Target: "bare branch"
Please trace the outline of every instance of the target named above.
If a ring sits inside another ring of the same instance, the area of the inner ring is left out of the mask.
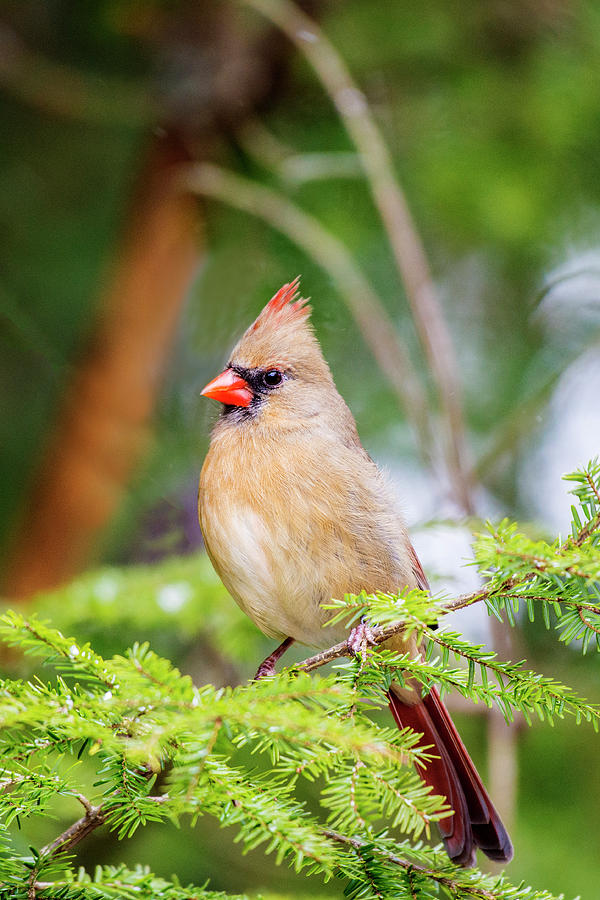
[[[340,151],[310,152],[302,153],[284,143],[271,133],[259,119],[251,119],[238,130],[237,136],[245,151],[261,166],[269,169],[284,182],[290,185],[296,185],[315,180],[336,178],[351,179],[364,178],[364,172],[360,164],[360,160],[355,152]]]
[[[435,289],[424,248],[395,173],[389,150],[374,120],[365,97],[353,80],[343,60],[316,23],[290,0],[242,0],[278,26],[308,60],[335,106],[356,148],[389,239],[400,276],[403,282],[416,327],[437,388],[446,429],[445,458],[457,500],[468,515],[473,512],[471,476],[466,461],[466,445],[458,371],[452,342]]]

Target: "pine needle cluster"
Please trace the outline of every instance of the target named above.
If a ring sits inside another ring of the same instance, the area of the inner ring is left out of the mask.
[[[88,577],[37,603],[37,611],[5,612],[0,622],[0,638],[30,666],[26,678],[7,677],[0,683],[0,899],[5,900],[102,900],[115,897],[166,900],[226,900],[223,894],[157,877],[148,868],[100,867],[90,874],[73,865],[73,848],[99,827],[126,839],[151,821],[167,828],[204,816],[235,829],[246,850],[259,850],[309,876],[340,879],[351,900],[450,898],[484,900],[555,900],[549,892],[511,884],[503,877],[454,867],[442,851],[423,842],[436,836],[435,822],[451,813],[443,797],[434,796],[417,775],[427,756],[414,732],[380,724],[373,711],[386,705],[385,692],[392,680],[415,679],[427,690],[431,685],[501,710],[508,722],[516,716],[549,722],[567,716],[598,729],[600,706],[581,697],[557,679],[531,671],[521,662],[501,662],[493,652],[444,627],[446,613],[481,601],[503,622],[513,626],[523,615],[540,617],[562,643],[578,642],[584,653],[600,647],[600,465],[597,461],[569,477],[576,497],[571,535],[551,543],[531,540],[512,523],[502,522],[475,538],[475,558],[485,582],[481,590],[464,598],[433,598],[424,592],[349,596],[329,603],[333,619],[368,620],[374,640],[356,658],[344,643],[272,678],[233,687],[198,686],[146,643],[134,643],[123,655],[101,656],[89,644],[64,635],[77,620],[135,628],[136,616],[154,617],[160,629],[166,624],[165,585],[170,588],[167,607],[180,597],[175,626],[193,637],[200,620],[205,634],[219,625],[222,591],[198,561],[172,561],[152,569],[106,572]],[[79,810],[46,846],[24,849],[36,820],[55,817],[64,806]],[[422,658],[377,649],[399,627],[416,632],[423,646]],[[301,798],[303,781],[313,782],[320,795],[316,812]],[[331,675],[315,671],[332,659],[336,664]],[[94,769],[94,790],[82,773]],[[43,675],[30,674],[40,661]]]

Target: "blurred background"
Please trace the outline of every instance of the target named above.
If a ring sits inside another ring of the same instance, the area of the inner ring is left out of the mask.
[[[526,521],[531,532],[550,538],[568,529],[570,501],[560,477],[600,452],[600,91],[600,5],[570,0],[429,0],[423,3],[348,0],[302,3],[307,20],[276,0],[178,2],[174,0],[5,0],[0,8],[0,428],[0,531],[2,593],[13,603],[32,603],[60,627],[112,654],[143,638],[199,680],[232,683],[250,676],[271,645],[234,608],[202,555],[195,508],[198,476],[216,411],[198,392],[221,369],[231,345],[280,285],[301,273],[303,293],[312,297],[313,322],[340,391],[351,407],[367,450],[390,472],[433,589],[461,592],[477,586],[476,572],[468,566],[470,536],[481,518],[507,515]],[[513,829],[516,854],[507,874],[567,895],[595,896],[600,815],[597,736],[570,723],[522,730],[458,709],[461,729]],[[157,872],[233,891],[307,892],[307,885],[255,853],[243,858],[214,822],[180,833],[150,827],[124,845],[100,833],[79,850],[82,864],[151,860]],[[524,623],[508,637],[479,609],[452,624],[594,697],[598,682],[597,661],[560,648],[542,628]],[[314,72],[342,59],[360,90],[338,68],[324,85]],[[395,229],[388,223],[405,199],[413,215]],[[332,58],[320,28],[341,56]]]

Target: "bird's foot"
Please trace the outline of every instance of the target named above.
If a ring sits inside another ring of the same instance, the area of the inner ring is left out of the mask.
[[[367,650],[377,645],[376,633],[365,621],[361,621],[356,627],[351,630],[347,640],[347,645],[350,651],[357,656],[360,655],[364,660]]]
[[[267,657],[259,666],[253,680],[259,680],[259,679],[267,676],[271,676],[275,674],[275,661],[272,660],[271,657]]]
[[[293,638],[288,637],[261,663],[254,677],[254,681],[267,676],[271,676],[275,674],[275,666],[278,660],[294,641]]]

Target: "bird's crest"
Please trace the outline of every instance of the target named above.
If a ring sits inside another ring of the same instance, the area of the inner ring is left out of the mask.
[[[300,296],[299,288],[300,276],[298,276],[290,283],[284,284],[268,302],[255,321],[249,328],[247,334],[252,333],[262,326],[267,326],[272,329],[281,325],[304,321],[310,316],[311,308],[307,305],[308,300]]]
[[[289,368],[302,368],[306,373],[318,369],[320,377],[324,377],[324,362],[319,345],[309,321],[311,310],[307,300],[299,295],[299,276],[290,283],[283,285],[265,306],[256,319],[248,328],[232,351],[231,358],[239,365],[249,368],[256,368],[272,365],[276,366],[280,364]]]

